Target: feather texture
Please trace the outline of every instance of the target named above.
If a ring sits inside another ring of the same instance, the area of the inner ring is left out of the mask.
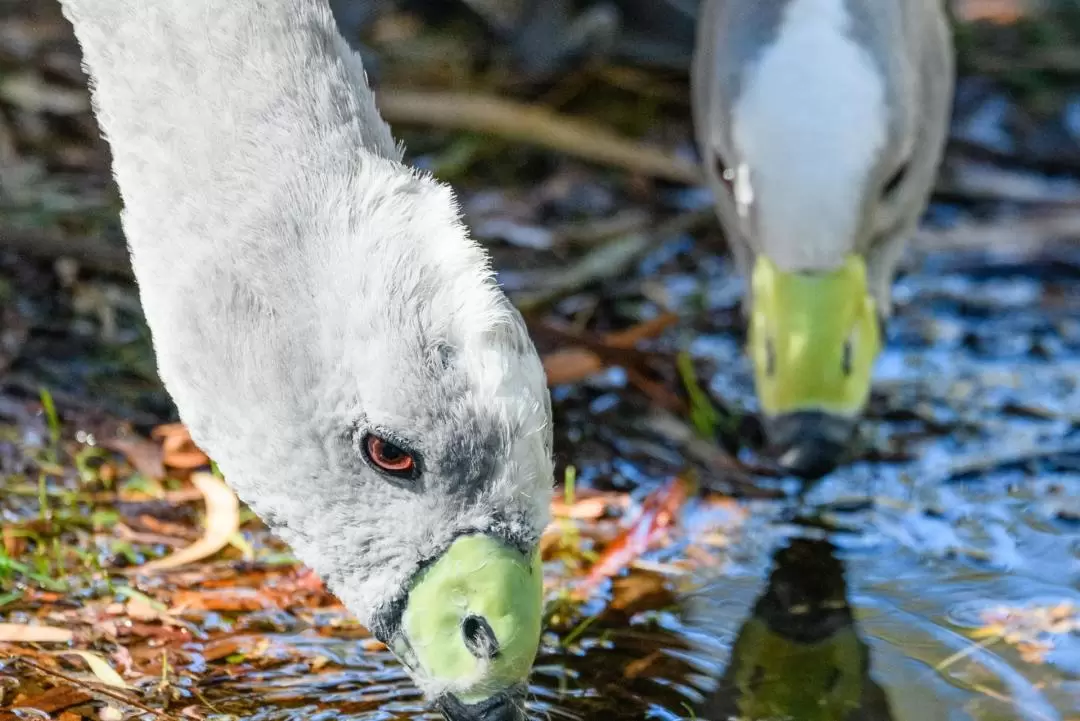
[[[162,378],[196,441],[216,459],[231,485],[366,624],[402,598],[410,577],[464,532],[487,532],[523,549],[533,549],[546,522],[552,485],[550,403],[541,364],[520,317],[493,280],[486,253],[466,235],[451,189],[401,164],[402,153],[378,113],[359,58],[340,37],[325,0],[62,0],[83,50],[100,126],[112,146],[115,175],[124,200],[123,222]],[[390,436],[421,458],[424,474],[412,485],[385,478],[364,462],[362,437],[372,431]],[[416,679],[431,695],[447,690],[432,679]]]

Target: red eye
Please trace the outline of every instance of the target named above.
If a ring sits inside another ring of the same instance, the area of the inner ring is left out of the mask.
[[[390,442],[370,434],[365,438],[365,450],[372,464],[385,472],[395,475],[411,475],[415,469],[415,460],[409,453]]]

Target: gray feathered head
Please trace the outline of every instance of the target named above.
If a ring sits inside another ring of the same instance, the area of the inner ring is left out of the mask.
[[[93,80],[96,114],[112,146],[115,174],[125,203],[123,221],[162,377],[197,442],[217,461],[230,485],[400,658],[423,691],[455,718],[518,719],[523,687],[539,644],[542,587],[537,543],[547,521],[552,485],[550,406],[542,366],[519,317],[493,281],[484,252],[468,238],[449,188],[407,169],[374,105],[360,62],[340,38],[324,0],[160,0],[64,0]]]

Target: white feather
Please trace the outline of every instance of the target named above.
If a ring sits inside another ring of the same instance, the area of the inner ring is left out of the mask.
[[[869,53],[852,38],[845,0],[793,0],[787,8],[777,36],[749,71],[733,111],[733,139],[739,159],[750,169],[749,187],[742,192],[753,198],[758,250],[772,257],[785,270],[822,270],[836,267],[853,247],[867,181],[886,142],[888,117],[884,80]]]

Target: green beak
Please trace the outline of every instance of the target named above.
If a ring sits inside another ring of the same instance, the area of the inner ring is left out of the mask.
[[[456,707],[480,707],[494,703],[514,703],[522,694],[537,652],[541,630],[543,575],[538,551],[531,559],[493,537],[478,534],[458,538],[440,558],[416,577],[410,590],[393,650],[412,670],[414,676],[429,695],[450,698]]]
[[[761,254],[756,260],[752,276],[752,310],[749,331],[749,352],[755,368],[755,384],[762,410],[771,417],[800,412],[818,412],[850,418],[860,415],[869,395],[873,365],[880,351],[880,332],[875,301],[868,291],[865,262],[861,256],[850,255],[839,269],[822,273],[783,272],[767,257]]]

